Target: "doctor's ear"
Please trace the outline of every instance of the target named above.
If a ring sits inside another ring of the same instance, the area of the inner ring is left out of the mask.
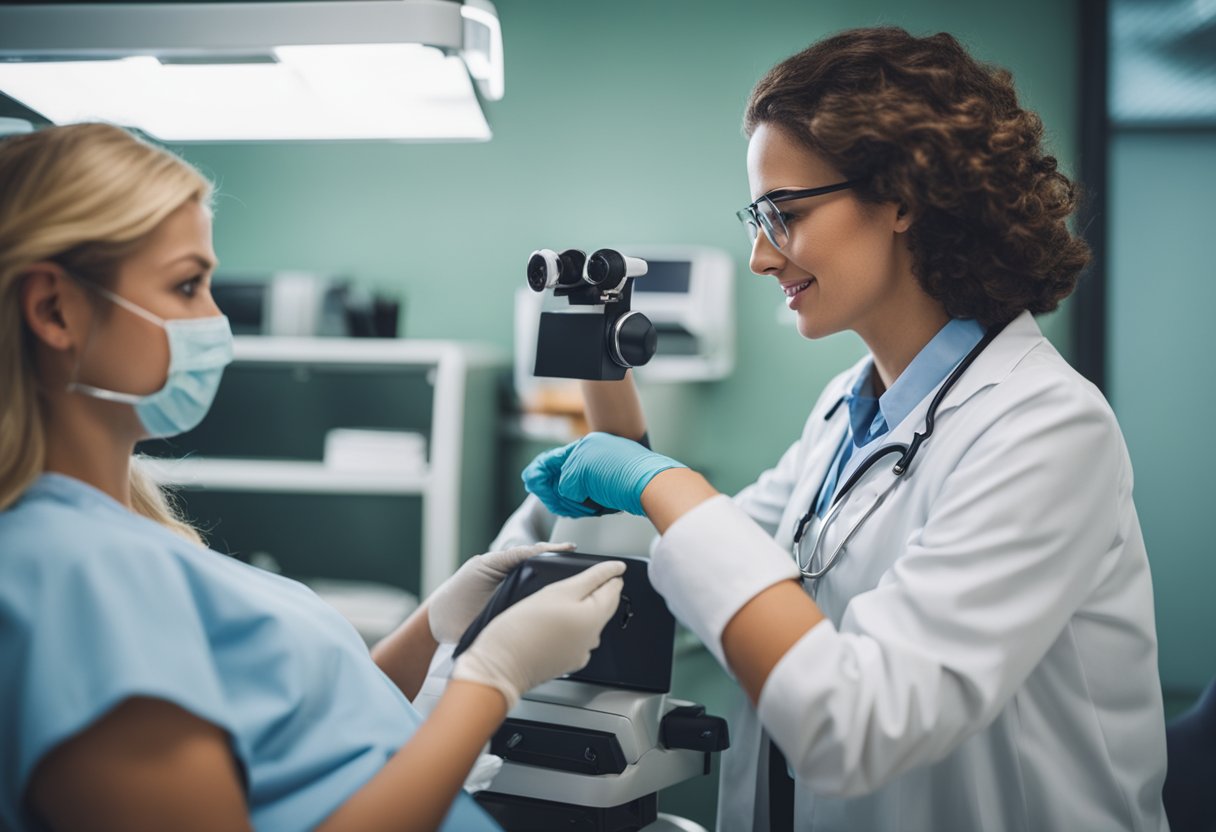
[[[21,277],[20,306],[22,315],[28,327],[38,340],[54,350],[70,350],[82,336],[89,312],[84,307],[88,301],[58,264],[46,262],[32,264]]]
[[[910,227],[914,218],[912,211],[905,204],[898,204],[895,223],[895,229],[897,233],[906,232]]]

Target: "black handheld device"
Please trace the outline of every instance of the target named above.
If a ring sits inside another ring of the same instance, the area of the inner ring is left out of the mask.
[[[564,678],[612,687],[663,693],[670,691],[675,621],[663,600],[650,583],[645,560],[616,558],[586,553],[541,553],[524,561],[509,573],[482,612],[464,633],[453,653],[454,658],[464,652],[490,620],[512,605],[547,585],[571,576],[604,560],[620,560],[626,564],[620,605],[601,633],[600,645],[591,654],[588,665]]]

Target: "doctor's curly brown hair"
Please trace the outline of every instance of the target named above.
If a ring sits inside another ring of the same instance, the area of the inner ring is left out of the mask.
[[[777,65],[755,86],[747,105],[743,127],[749,138],[760,123],[776,127],[829,163],[847,178],[865,180],[855,191],[863,201],[899,203],[912,212],[914,220],[908,238],[918,281],[952,318],[973,318],[988,325],[1010,320],[1025,309],[1037,314],[1053,310],[1072,291],[1090,255],[1087,244],[1069,231],[1066,222],[1079,200],[1079,187],[1057,170],[1057,160],[1042,150],[1042,119],[1019,105],[1010,72],[975,61],[955,38],[945,32],[920,39],[895,26],[845,31],[823,40]]]

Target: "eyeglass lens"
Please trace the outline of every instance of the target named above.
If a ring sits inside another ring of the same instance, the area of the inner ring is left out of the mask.
[[[767,199],[763,199],[754,206],[739,212],[738,216],[744,227],[748,237],[749,244],[754,244],[758,234],[761,228],[772,245],[779,250],[788,242],[788,231],[779,210],[774,203]]]

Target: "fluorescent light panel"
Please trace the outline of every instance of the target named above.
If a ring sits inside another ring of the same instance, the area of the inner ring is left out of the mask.
[[[134,127],[165,141],[246,141],[383,139],[413,141],[455,140],[487,141],[492,134],[478,103],[465,62],[434,47],[410,44],[282,46],[271,51],[277,62],[257,63],[164,64],[149,55],[97,61],[0,62],[0,90],[57,123],[102,120]]]

